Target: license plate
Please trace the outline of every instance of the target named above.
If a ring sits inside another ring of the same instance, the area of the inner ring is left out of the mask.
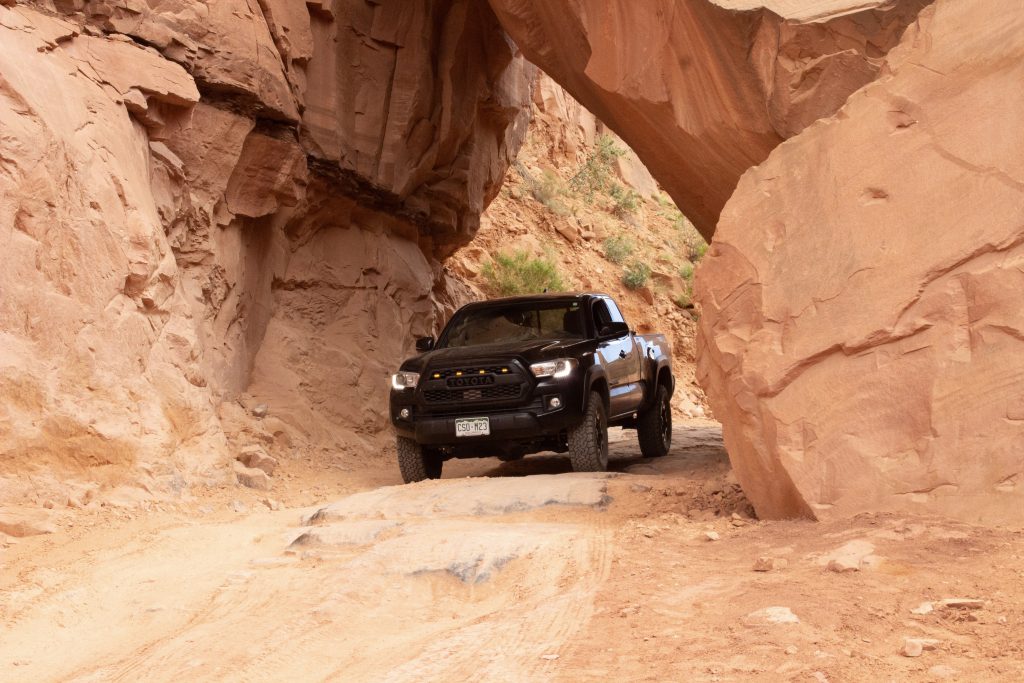
[[[457,437],[469,437],[490,435],[489,418],[477,418],[457,419],[455,422],[455,432]]]

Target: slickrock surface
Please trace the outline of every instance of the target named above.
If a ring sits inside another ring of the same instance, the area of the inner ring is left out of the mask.
[[[1019,523],[1024,513],[1024,177],[1024,134],[1018,124],[1024,116],[1024,8],[1014,3],[939,0],[888,57],[892,73],[853,96],[838,116],[818,123],[778,148],[766,163],[745,175],[725,210],[708,259],[699,270],[700,327],[698,372],[724,430],[739,481],[762,517],[802,514],[824,519],[870,510],[935,511],[972,521]]]
[[[570,474],[567,457],[532,456],[510,464],[491,459],[460,461],[442,480],[401,487],[395,471],[385,487],[344,495],[335,486],[371,487],[381,472],[369,468],[341,476],[314,469],[274,478],[274,503],[259,489],[198,489],[196,499],[134,516],[122,509],[94,506],[56,520],[59,533],[7,538],[0,530],[0,659],[5,681],[136,680],[224,679],[437,682],[460,680],[572,683],[591,680],[730,681],[1020,681],[1024,675],[1021,531],[979,527],[937,518],[883,514],[821,522],[754,520],[747,500],[732,491],[732,476],[717,426],[677,427],[671,454],[650,462],[641,458],[635,434],[612,430],[610,475]],[[838,549],[870,546],[882,561],[870,570],[837,575],[820,563]],[[754,552],[773,561],[771,572],[750,571]],[[299,520],[319,510],[331,510],[309,527]],[[912,611],[925,600],[937,606],[926,614]],[[657,468],[634,473],[642,462]]]

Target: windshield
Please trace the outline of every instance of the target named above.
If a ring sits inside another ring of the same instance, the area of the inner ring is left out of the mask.
[[[458,312],[449,325],[437,346],[452,348],[521,341],[585,339],[585,319],[579,301],[574,301],[523,303],[470,309]]]

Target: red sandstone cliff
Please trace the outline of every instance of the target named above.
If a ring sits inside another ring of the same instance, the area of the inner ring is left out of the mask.
[[[438,258],[470,240],[525,132],[534,70],[519,55],[487,7],[474,1],[407,3],[239,1],[108,2],[58,1],[0,6],[0,319],[0,477],[0,497],[38,496],[59,479],[78,476],[117,483],[125,470],[149,489],[175,490],[226,456],[217,405],[246,391],[275,394],[275,414],[324,447],[336,448],[354,433],[380,431],[387,372],[409,346],[411,334],[430,332],[447,294]]]

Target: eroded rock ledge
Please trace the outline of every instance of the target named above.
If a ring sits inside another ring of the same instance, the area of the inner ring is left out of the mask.
[[[111,3],[99,0],[0,2],[0,224],[5,230],[0,259],[0,498],[48,498],[47,489],[76,475],[173,492],[227,457],[219,415],[238,392],[273,392],[276,419],[284,418],[321,448],[342,448],[344,440],[372,436],[382,429],[387,370],[408,350],[409,333],[429,333],[439,312],[453,304],[439,260],[472,237],[526,131],[534,69],[519,55],[484,2],[367,3],[360,0],[238,0]]]
[[[652,0],[644,2],[606,2],[602,0],[489,0],[500,20],[527,56],[625,139],[700,231],[710,240],[720,213],[743,172],[766,159],[773,148],[819,118],[832,115],[854,91],[877,77],[885,56],[928,0],[904,0],[868,3],[839,0],[811,3],[776,0],[757,2],[749,0]]]

